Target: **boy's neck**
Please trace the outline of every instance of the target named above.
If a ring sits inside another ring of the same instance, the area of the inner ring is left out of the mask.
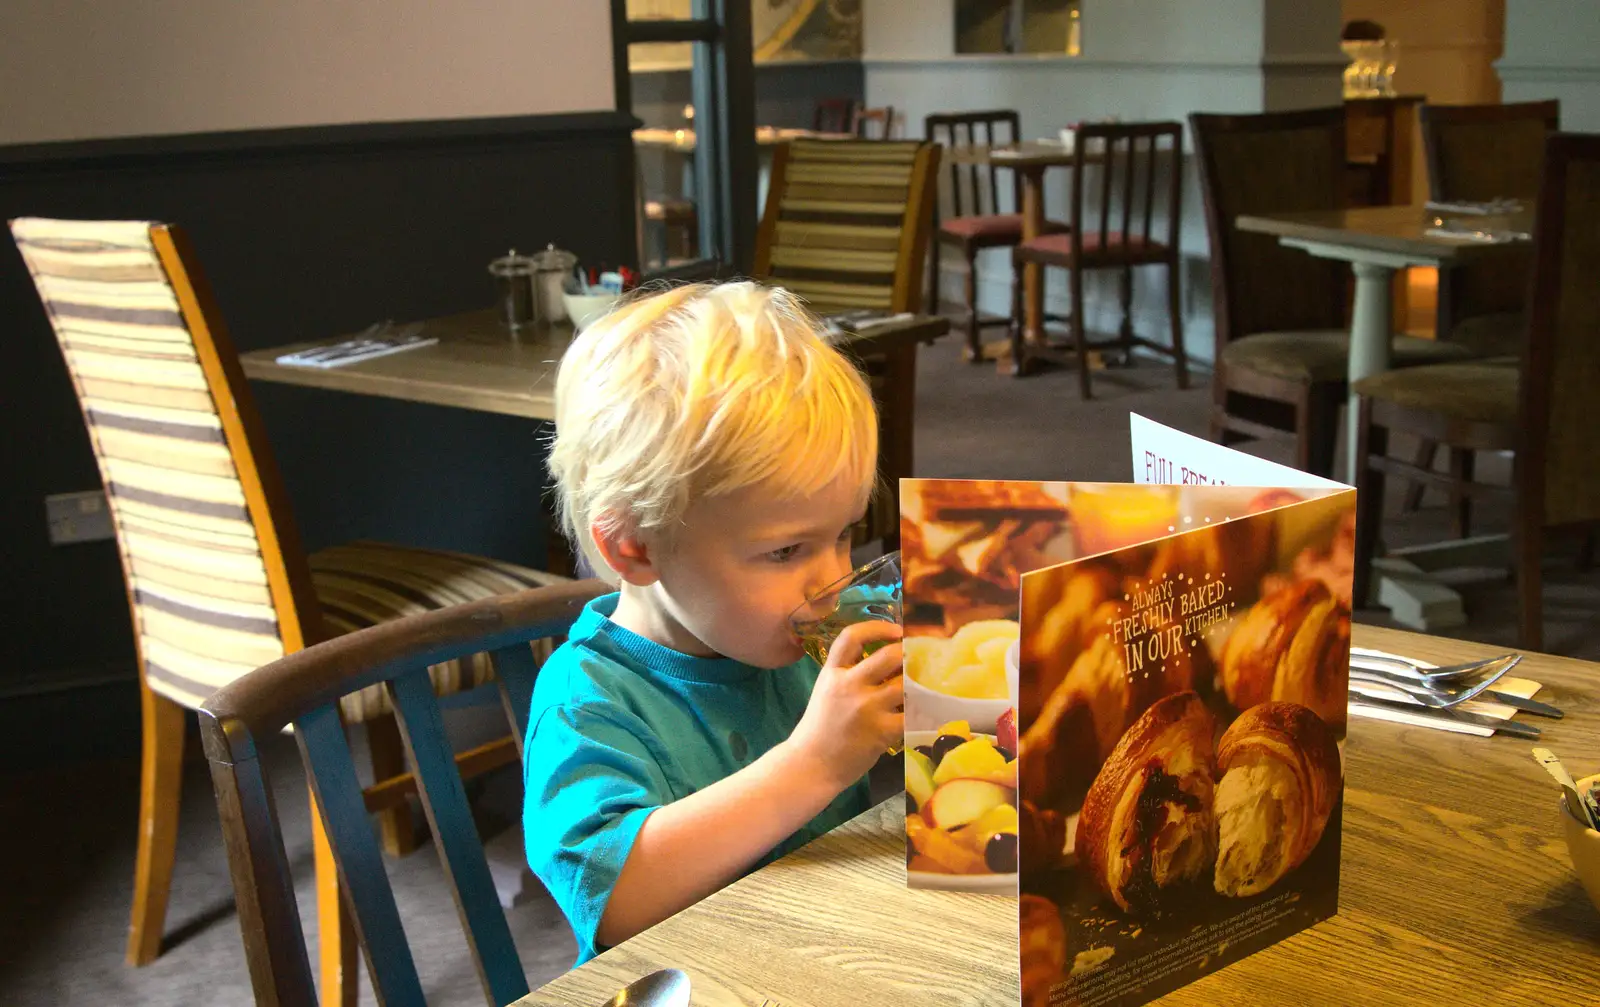
[[[613,623],[637,635],[676,652],[695,657],[720,657],[695,637],[664,609],[658,595],[659,585],[639,586],[623,582],[620,586],[618,603],[610,618]]]

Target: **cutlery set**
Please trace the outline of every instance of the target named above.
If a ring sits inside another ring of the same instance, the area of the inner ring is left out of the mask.
[[[434,344],[438,338],[421,336],[422,323],[411,323],[397,328],[392,322],[386,321],[373,324],[357,336],[340,342],[307,348],[277,357],[276,362],[280,364],[320,368],[329,368]]]
[[[1514,653],[1439,669],[1387,654],[1352,647],[1349,690],[1361,703],[1396,709],[1431,719],[1467,724],[1530,739],[1539,739],[1543,733],[1533,725],[1463,708],[1463,704],[1473,701],[1502,704],[1522,712],[1549,718],[1562,718],[1563,712],[1552,705],[1493,688],[1522,658]]]

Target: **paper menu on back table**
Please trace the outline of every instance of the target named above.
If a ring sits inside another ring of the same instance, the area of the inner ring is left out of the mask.
[[[1337,899],[1355,498],[1352,488],[1279,466],[1132,416],[1133,481],[1129,483],[912,479],[901,482],[906,658],[908,884],[1020,895],[1023,1000],[1030,1004],[1142,1004],[1333,914]]]

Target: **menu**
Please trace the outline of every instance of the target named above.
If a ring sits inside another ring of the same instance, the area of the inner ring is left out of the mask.
[[[912,479],[901,481],[906,693],[907,874],[910,886],[1019,895],[1021,1002],[1026,1005],[1143,1005],[1336,913],[1337,907],[1356,491],[1132,417],[1133,483]]]

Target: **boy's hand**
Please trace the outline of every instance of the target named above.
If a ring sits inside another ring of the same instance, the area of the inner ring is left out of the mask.
[[[901,744],[904,729],[901,627],[884,621],[866,621],[847,626],[836,640],[821,671],[803,717],[788,741],[822,769],[842,790],[863,776],[887,750]],[[880,647],[864,657],[863,650],[877,643]]]

